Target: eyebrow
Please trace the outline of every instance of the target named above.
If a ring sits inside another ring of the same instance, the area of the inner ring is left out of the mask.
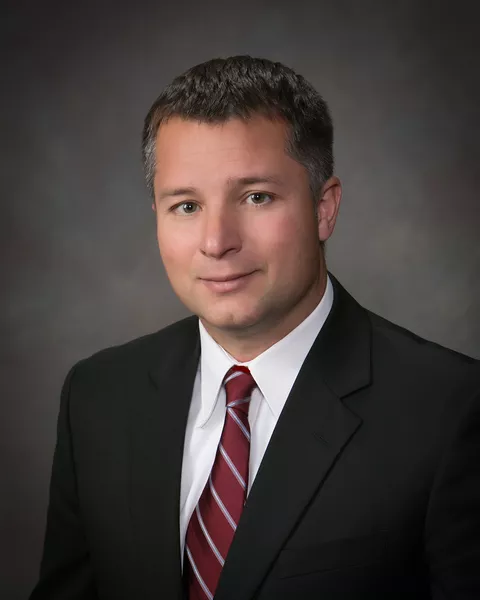
[[[282,180],[274,176],[248,176],[250,177],[228,178],[227,183],[228,187],[234,188],[239,187],[243,187],[249,185],[270,183],[278,186],[282,185]],[[194,187],[183,187],[179,188],[163,189],[158,196],[159,201],[169,197],[188,196],[197,193],[198,190]]]
[[[192,187],[186,187],[184,188],[166,189],[161,191],[158,196],[159,201],[169,197],[183,196],[188,195],[195,194],[197,190]]]
[[[259,184],[268,183],[272,183],[276,185],[282,185],[282,180],[275,176],[266,176],[255,176],[235,178],[229,178],[227,181],[229,186],[234,187],[239,187],[247,185]]]

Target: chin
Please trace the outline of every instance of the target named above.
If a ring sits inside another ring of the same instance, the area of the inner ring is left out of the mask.
[[[219,311],[214,313],[206,311],[203,314],[197,313],[205,324],[220,330],[231,331],[239,331],[244,330],[256,325],[259,320],[259,315],[253,312],[231,311]]]

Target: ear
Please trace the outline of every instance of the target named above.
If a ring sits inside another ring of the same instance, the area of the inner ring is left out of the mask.
[[[319,241],[324,242],[329,238],[333,232],[339,210],[342,193],[342,188],[341,183],[338,177],[333,176],[325,182],[322,188],[319,199],[317,201],[317,216]]]
[[[151,206],[152,206],[152,209],[155,213],[156,211],[156,207],[154,201]]]

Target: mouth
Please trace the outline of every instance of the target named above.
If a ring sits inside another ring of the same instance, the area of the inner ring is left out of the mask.
[[[255,271],[254,272],[233,274],[227,276],[219,277],[200,278],[200,281],[211,291],[217,293],[225,293],[239,290],[246,285]]]
[[[200,278],[204,281],[219,283],[224,282],[232,281],[246,277],[251,274],[253,273],[251,272],[249,273],[242,273],[234,274],[222,277],[210,277]]]

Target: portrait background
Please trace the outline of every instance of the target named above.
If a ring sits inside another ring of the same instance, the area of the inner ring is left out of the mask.
[[[424,337],[480,359],[480,218],[479,199],[480,35],[476,2],[379,1],[283,2],[278,0],[139,2],[125,3],[84,1],[77,3],[19,1],[4,3],[0,40],[2,52],[0,255],[2,289],[0,319],[0,598],[7,600],[24,599],[36,580],[43,538],[60,387],[67,370],[76,361],[100,349],[158,329],[188,314],[169,288],[156,247],[155,220],[143,180],[140,158],[140,137],[144,115],[162,88],[176,75],[195,64],[216,56],[248,54],[282,61],[307,77],[330,104],[335,125],[336,171],[344,183],[344,196],[336,231],[327,246],[328,267],[363,305]]]

